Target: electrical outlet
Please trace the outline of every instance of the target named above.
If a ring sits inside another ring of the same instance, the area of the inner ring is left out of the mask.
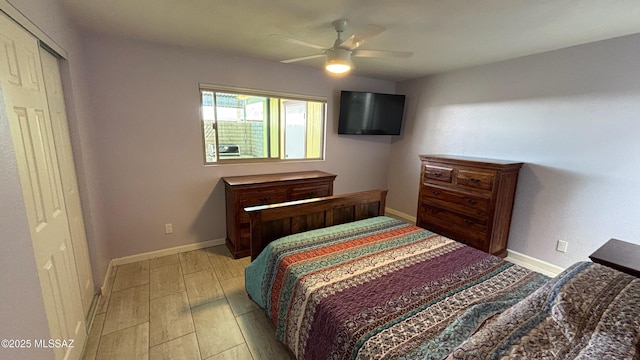
[[[566,253],[568,244],[567,242],[562,240],[558,240],[556,250],[563,253]]]
[[[171,223],[167,223],[166,225],[165,223],[165,234],[171,234],[173,232],[172,225]]]

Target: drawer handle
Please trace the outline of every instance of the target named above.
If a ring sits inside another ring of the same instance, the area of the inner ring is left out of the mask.
[[[269,197],[264,197],[266,198],[260,198],[259,200],[261,204],[265,204],[269,203],[270,199]]]
[[[470,220],[465,218],[464,220],[463,218],[464,223],[468,225],[470,225],[474,224],[474,222]]]
[[[433,176],[437,177],[441,177],[442,175],[442,173],[438,172],[434,173],[433,172]]]
[[[306,194],[309,197],[315,197],[317,195],[317,191],[311,191]]]
[[[477,183],[481,181],[480,179],[474,178],[470,178],[469,180],[474,183]]]
[[[438,191],[432,190],[432,192],[435,196],[439,196],[440,194],[440,192]]]
[[[466,197],[466,200],[469,204],[473,205],[477,204],[477,201],[475,199],[467,198]]]

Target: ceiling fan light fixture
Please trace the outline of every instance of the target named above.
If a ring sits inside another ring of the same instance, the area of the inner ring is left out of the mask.
[[[340,63],[334,63],[336,62],[330,63],[328,62],[325,66],[326,70],[332,73],[339,74],[345,73],[351,70],[352,67],[348,64]]]
[[[326,57],[325,69],[332,73],[338,74],[342,74],[350,71],[354,66],[354,65],[351,59],[351,51],[344,49],[339,49],[333,49],[327,50]]]

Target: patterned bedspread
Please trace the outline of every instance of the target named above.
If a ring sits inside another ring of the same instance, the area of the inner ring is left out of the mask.
[[[271,243],[246,270],[247,292],[263,308],[276,327],[277,338],[288,346],[298,359],[385,359],[389,358],[412,359],[439,359],[446,356],[464,340],[474,333],[483,322],[502,312],[543,285],[548,278],[420,228],[386,217],[379,217],[291,236]]]
[[[447,359],[640,359],[640,279],[598,264],[583,262],[572,266],[525,299],[504,312],[459,346]]]

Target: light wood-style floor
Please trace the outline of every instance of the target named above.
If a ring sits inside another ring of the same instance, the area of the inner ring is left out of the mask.
[[[84,354],[84,359],[169,359],[173,360],[196,359],[226,360],[231,359],[291,359],[291,355],[282,344],[275,339],[274,327],[264,314],[248,297],[244,289],[244,269],[249,262],[249,258],[233,260],[226,246],[222,245],[118,266],[108,280],[108,289],[100,300]]]

